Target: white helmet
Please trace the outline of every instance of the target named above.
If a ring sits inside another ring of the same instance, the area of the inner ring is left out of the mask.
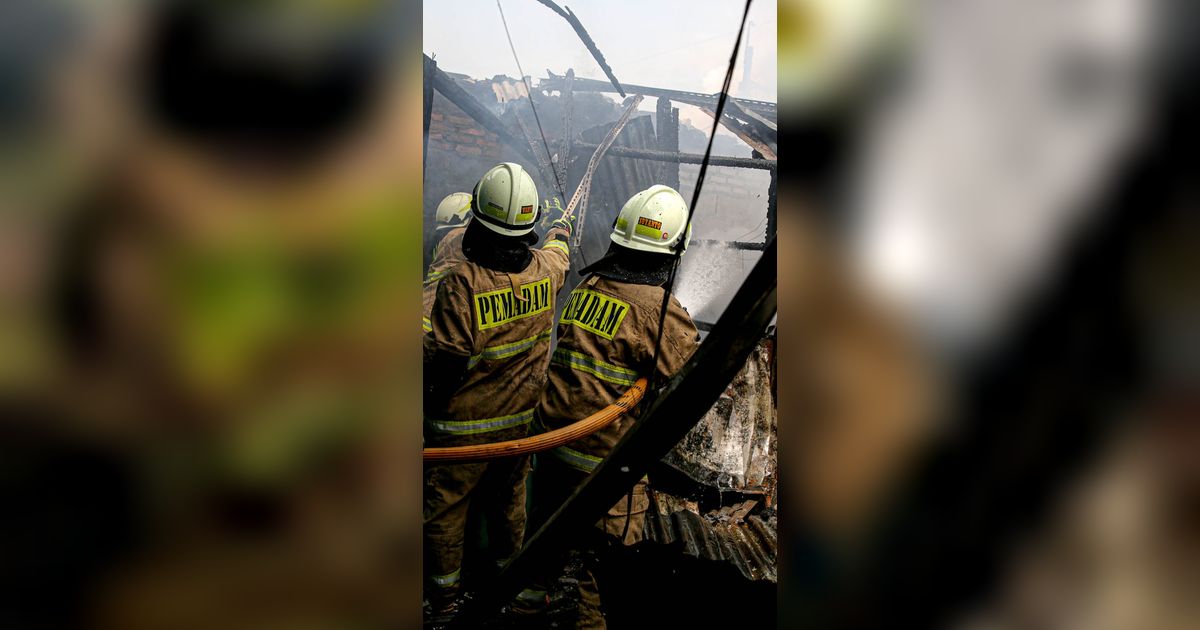
[[[438,204],[435,215],[437,225],[435,229],[442,230],[461,226],[468,223],[472,197],[469,193],[461,192],[456,192],[447,196]]]
[[[522,236],[533,231],[539,213],[538,202],[538,193],[531,177],[519,164],[504,162],[488,170],[475,186],[471,208],[473,215],[489,229],[506,236]]]
[[[687,226],[687,233],[683,234],[688,217],[687,203],[676,190],[664,185],[655,185],[636,194],[627,201],[617,217],[611,237],[613,242],[628,248],[643,251],[668,254],[673,253],[675,245],[682,239],[685,251],[691,236],[691,227]]]

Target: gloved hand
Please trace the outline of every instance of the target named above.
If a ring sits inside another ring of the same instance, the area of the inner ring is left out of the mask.
[[[558,219],[561,214],[561,202],[556,197],[543,200],[540,209],[540,217],[539,226],[544,230],[549,229],[552,222]]]
[[[544,216],[550,220],[549,228],[558,227],[566,230],[569,232],[572,230],[574,219],[573,215],[568,216],[567,209],[562,206],[561,202],[556,196],[545,201],[543,208]]]

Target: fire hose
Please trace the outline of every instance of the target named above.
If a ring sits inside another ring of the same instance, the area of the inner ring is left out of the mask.
[[[648,382],[643,376],[637,380],[625,393],[608,406],[587,417],[567,426],[547,432],[515,440],[456,447],[433,447],[423,449],[423,462],[441,464],[470,462],[525,455],[549,450],[585,437],[607,426],[638,404],[644,395]]]

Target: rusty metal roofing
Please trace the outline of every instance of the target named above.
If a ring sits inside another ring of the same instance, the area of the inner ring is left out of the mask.
[[[661,492],[651,491],[652,508],[647,515],[646,532],[648,540],[660,544],[680,546],[685,554],[704,560],[729,563],[735,566],[746,579],[753,581],[765,580],[773,583],[777,581],[777,557],[778,547],[776,510],[767,508],[755,513],[750,512],[759,506],[754,500],[701,514],[697,513],[695,504]]]

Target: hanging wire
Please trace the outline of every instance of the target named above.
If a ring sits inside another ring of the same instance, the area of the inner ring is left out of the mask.
[[[664,292],[661,308],[657,336],[651,360],[649,374],[657,373],[658,361],[667,311],[684,246],[703,184],[710,158],[714,140],[718,130],[730,87],[752,0],[747,0],[745,5],[741,23],[715,110],[713,125],[699,170],[682,236],[675,245],[672,263],[667,281],[664,286]],[[657,397],[657,390],[650,390],[649,395]]]
[[[520,75],[527,88],[527,97],[547,155],[548,163],[550,164],[561,199],[566,202],[565,192],[557,170],[554,166],[554,161],[532,97],[532,88],[522,68],[512,40],[500,1],[496,1],[509,44]]]
[[[732,240],[740,241],[751,236],[756,233],[760,232],[762,227],[767,222],[767,217],[764,216],[755,226],[746,232],[740,235]]]

